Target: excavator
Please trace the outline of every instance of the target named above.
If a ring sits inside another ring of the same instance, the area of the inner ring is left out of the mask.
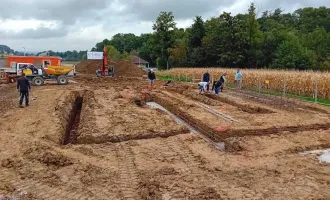
[[[101,75],[104,76],[111,76],[113,77],[115,72],[114,70],[114,66],[112,65],[109,66],[108,63],[107,52],[107,48],[108,47],[104,46],[103,59],[103,65],[101,71]]]

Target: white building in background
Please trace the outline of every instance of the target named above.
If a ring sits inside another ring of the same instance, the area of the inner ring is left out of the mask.
[[[139,67],[144,68],[149,68],[149,62],[148,62],[141,58],[137,56],[132,56],[132,62]]]

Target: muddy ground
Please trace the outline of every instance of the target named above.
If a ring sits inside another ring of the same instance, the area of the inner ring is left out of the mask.
[[[0,123],[0,198],[13,197],[20,199],[164,199],[263,199],[330,199],[330,164],[320,163],[315,156],[304,156],[299,153],[309,150],[330,148],[330,137],[328,108],[301,103],[270,99],[263,96],[252,98],[252,94],[235,91],[226,91],[218,97],[211,95],[198,95],[194,85],[178,84],[166,88],[162,87],[163,82],[158,80],[155,90],[147,90],[147,81],[141,77],[128,76],[97,79],[94,75],[80,74],[69,85],[63,86],[52,84],[32,88],[30,108],[17,108],[17,92],[14,84],[1,86]],[[179,124],[163,111],[146,106],[145,101],[155,101],[180,117],[197,130],[200,134],[191,134],[186,126]],[[225,150],[220,152],[217,148],[218,141],[225,143]],[[227,117],[237,120],[231,122]],[[209,108],[200,107],[201,103]],[[36,100],[31,99],[37,96]]]

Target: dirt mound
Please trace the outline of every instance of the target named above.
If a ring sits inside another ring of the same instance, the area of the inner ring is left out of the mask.
[[[76,68],[77,72],[81,73],[90,74],[95,74],[97,69],[101,69],[103,65],[103,60],[85,60],[76,65]]]
[[[13,158],[8,158],[1,161],[1,166],[5,168],[18,168],[22,166],[23,166],[23,164],[21,160]]]
[[[162,197],[160,189],[160,184],[159,182],[152,178],[144,178],[140,183],[141,191],[140,189],[140,194],[143,199],[150,200],[158,200],[162,199]]]
[[[115,69],[115,76],[119,76],[136,77],[140,77],[147,74],[147,73],[130,61],[117,61],[115,62],[109,62],[109,65],[114,65]],[[97,69],[101,69],[103,65],[102,62],[104,61],[100,60],[86,60],[81,62],[80,62],[76,67],[77,72],[81,73],[90,74],[95,74]]]
[[[140,77],[147,74],[146,73],[146,72],[142,70],[142,69],[138,67],[133,63],[129,61],[120,61],[114,64],[115,68],[115,74],[118,76],[125,76]]]
[[[26,157],[30,159],[31,160],[36,160],[48,166],[63,167],[73,164],[73,163],[70,158],[67,157],[59,153],[54,153],[49,151],[47,147],[43,146],[33,146],[30,148],[24,153]]]
[[[192,197],[189,198],[192,200],[201,200],[206,199],[204,200],[215,199],[220,200],[222,199],[221,195],[220,195],[216,192],[214,188],[208,188],[204,190],[197,194],[192,196]]]
[[[56,154],[49,152],[45,152],[45,153],[41,155],[38,157],[37,158],[39,161],[47,165],[62,166],[67,166],[72,164],[72,160],[71,162],[70,159],[60,154]]]

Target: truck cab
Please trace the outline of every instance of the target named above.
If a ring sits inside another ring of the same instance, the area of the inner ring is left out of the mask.
[[[41,69],[38,68],[33,65],[34,64],[28,63],[17,63],[17,68],[16,66],[17,71],[16,74],[20,76],[22,73],[23,72],[24,72],[26,76],[37,75],[42,75],[42,73]]]

